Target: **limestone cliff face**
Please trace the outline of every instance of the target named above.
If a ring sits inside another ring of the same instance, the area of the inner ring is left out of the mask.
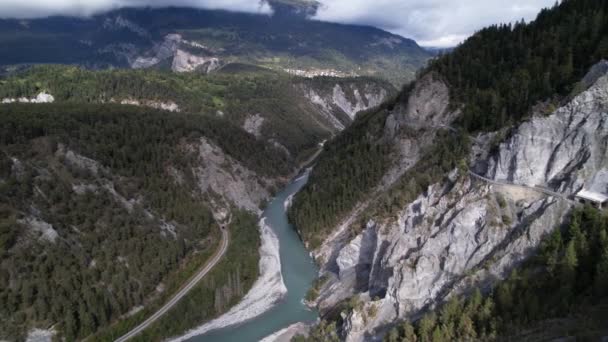
[[[351,81],[346,81],[342,80],[334,82],[330,87],[326,85],[322,86],[316,86],[314,82],[306,82],[296,85],[302,94],[317,107],[322,115],[331,122],[335,129],[342,130],[355,119],[357,113],[376,107],[383,103],[390,95],[393,90],[392,86],[378,82],[367,81],[355,79]],[[329,78],[327,83],[332,83]]]
[[[608,192],[608,157],[607,153],[608,119],[608,77],[602,76],[592,86],[566,105],[547,117],[535,117],[522,125],[505,141],[500,146],[500,152],[489,160],[487,174],[491,178],[511,181],[515,183],[545,186],[570,194],[584,188],[604,193]]]
[[[220,60],[216,57],[211,55],[212,53],[204,46],[195,42],[184,40],[180,34],[173,33],[165,36],[163,41],[157,44],[149,51],[140,56],[129,54],[125,57],[130,61],[130,66],[135,69],[150,68],[164,61],[171,60],[171,69],[176,72],[185,72],[200,71],[205,73],[209,73],[218,69],[221,65]],[[189,52],[195,49],[198,53]]]
[[[404,122],[440,126],[449,125],[459,113],[456,111],[450,111],[448,107],[450,102],[449,88],[443,80],[437,75],[430,73],[417,81],[410,95],[409,100],[399,118],[401,122]]]
[[[367,199],[353,208],[349,214],[334,231],[321,248],[313,252],[316,258],[323,261],[325,269],[332,273],[338,273],[338,257],[346,258],[347,252],[340,253],[342,249],[349,243],[351,227],[361,215],[365,213],[374,203],[374,199],[392,187],[403,175],[407,171],[419,161],[424,150],[433,143],[438,130],[449,126],[455,117],[454,113],[448,109],[450,99],[446,84],[438,78],[433,76],[427,76],[421,82],[425,85],[415,87],[406,101],[400,101],[386,119],[382,141],[394,147],[393,161],[385,175]],[[328,303],[334,303],[351,295],[350,288],[357,286],[341,286],[350,282],[354,279],[342,279],[331,292],[331,298],[327,299]]]
[[[199,56],[188,52],[183,50],[178,49],[175,53],[172,64],[172,70],[176,72],[190,72],[194,71],[199,70],[205,73],[209,73],[218,69],[221,65],[220,60],[215,57]]]
[[[343,235],[342,240],[332,236],[316,254],[324,263],[323,271],[331,278],[322,290],[317,303],[322,310],[328,310],[340,301],[352,296],[359,296],[364,303],[344,315],[343,335],[347,341],[363,341],[379,337],[398,320],[415,317],[452,295],[466,293],[476,287],[486,288],[509,273],[536,250],[544,236],[563,223],[575,202],[565,198],[584,188],[607,193],[608,99],[608,76],[605,72],[587,89],[549,116],[537,116],[513,129],[493,153],[478,153],[471,156],[474,171],[506,184],[491,183],[471,176],[463,171],[454,170],[445,181],[432,185],[414,201],[402,209],[392,217],[371,219],[363,232],[354,238]],[[445,103],[449,92],[437,80],[427,79],[411,92],[409,103],[387,120],[386,135],[398,137],[407,123],[425,122],[432,127],[447,126],[456,114],[448,112]],[[476,138],[474,151],[489,151],[492,134]],[[517,184],[547,187],[565,197],[550,197],[533,187],[517,186]],[[353,217],[359,216],[365,209],[352,212]],[[349,231],[347,225],[336,229]]]
[[[198,191],[208,195],[216,216],[229,211],[232,206],[259,214],[264,201],[270,198],[270,192],[269,188],[275,184],[274,180],[266,179],[258,175],[244,166],[235,159],[224,153],[222,149],[203,137],[199,144],[188,146],[187,151],[200,160],[200,167],[193,170],[198,184]]]

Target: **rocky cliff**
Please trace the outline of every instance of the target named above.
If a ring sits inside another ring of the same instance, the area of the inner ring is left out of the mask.
[[[544,236],[561,225],[575,203],[571,197],[583,188],[606,193],[608,168],[608,77],[605,70],[593,79],[588,88],[550,115],[537,115],[516,127],[497,145],[491,144],[506,134],[499,132],[480,135],[471,139],[474,144],[470,158],[472,170],[486,177],[473,177],[463,169],[454,169],[447,178],[426,188],[415,200],[388,217],[376,216],[371,218],[362,232],[354,237],[347,233],[351,224],[373,206],[362,202],[315,254],[323,264],[323,272],[331,279],[322,287],[317,303],[323,312],[328,312],[343,300],[355,296],[361,299],[361,303],[343,312],[343,336],[348,341],[361,341],[380,336],[399,319],[413,318],[454,294],[464,294],[476,287],[487,288],[498,279],[503,278],[535,251]],[[449,124],[459,113],[448,110],[449,92],[444,83],[431,77],[418,83],[411,93],[407,105],[397,109],[388,117],[385,130],[387,137],[394,139],[413,127],[426,133],[426,138],[411,141],[403,147],[415,157],[398,168],[402,171],[415,163],[424,148],[437,130],[453,130]],[[376,190],[390,188],[389,176],[390,171]]]
[[[209,50],[203,45],[184,40],[180,34],[174,33],[165,36],[163,41],[154,45],[152,49],[139,56],[128,53],[123,55],[129,62],[131,67],[135,69],[148,68],[155,66],[166,61],[170,62],[172,71],[179,72],[185,72],[200,71],[206,73],[212,72],[221,66],[220,60]],[[197,52],[190,52],[195,49]]]
[[[351,123],[359,112],[371,109],[380,105],[394,93],[394,89],[390,84],[382,82],[376,79],[360,78],[355,78],[341,79],[333,77],[318,77],[311,80],[304,80],[296,85],[302,95],[307,98],[332,125],[335,130],[342,130]]]
[[[607,135],[608,125],[605,114],[608,108],[608,79],[604,76],[597,79],[592,86],[563,107],[547,117],[537,116],[522,125],[507,139],[499,145],[499,153],[488,161],[487,175],[494,179],[511,181],[515,183],[549,187],[563,193],[572,194],[584,188],[598,192],[608,192]],[[592,80],[586,77],[587,83]]]

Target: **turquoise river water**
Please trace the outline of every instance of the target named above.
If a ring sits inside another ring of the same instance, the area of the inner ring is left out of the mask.
[[[308,179],[307,173],[291,183],[270,202],[263,215],[266,219],[266,223],[274,230],[280,242],[280,254],[283,278],[288,291],[287,296],[271,310],[245,323],[209,332],[205,334],[191,338],[189,342],[250,342],[258,341],[263,338],[294,323],[301,322],[314,322],[318,316],[317,312],[309,309],[303,304],[303,300],[317,274],[317,268],[294,228],[289,224],[284,206],[284,203],[288,197],[298,192],[306,183]]]

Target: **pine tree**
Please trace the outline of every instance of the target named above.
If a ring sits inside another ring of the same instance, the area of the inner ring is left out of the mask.
[[[597,296],[604,296],[608,295],[608,239],[606,236],[606,230],[602,230],[600,237],[600,259],[598,260],[595,272],[594,289]]]

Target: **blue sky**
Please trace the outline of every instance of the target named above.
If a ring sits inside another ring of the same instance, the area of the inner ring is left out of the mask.
[[[320,0],[322,5],[315,19],[333,22],[372,25],[403,36],[417,40],[421,45],[443,47],[453,46],[484,26],[496,23],[510,22],[522,19],[529,20],[533,19],[541,9],[552,5],[556,0],[338,0]],[[120,7],[143,6],[161,7],[171,5],[269,14],[271,11],[268,5],[257,0],[24,0],[0,0],[0,17],[32,18],[58,14],[67,15],[87,16]]]

